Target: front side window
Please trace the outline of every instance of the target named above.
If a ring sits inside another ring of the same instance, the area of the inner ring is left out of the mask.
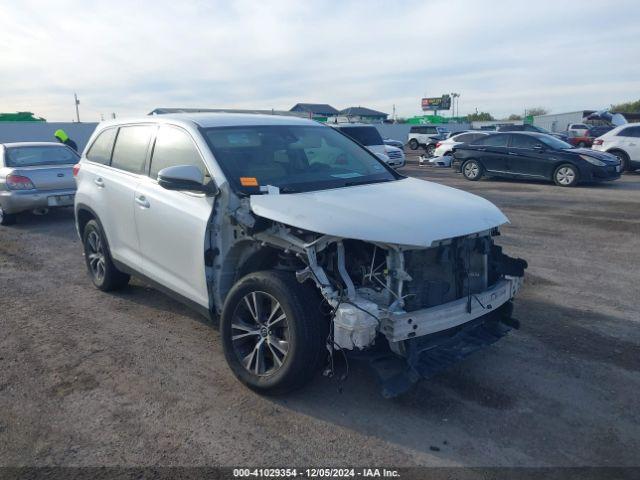
[[[541,141],[549,147],[555,150],[570,149],[574,147],[572,145],[561,140],[556,137],[549,135],[540,135],[539,138]]]
[[[524,134],[519,135],[513,134],[515,135],[511,135],[511,139],[510,146],[513,148],[528,149],[532,149],[537,146],[543,146],[536,139]]]
[[[640,137],[640,127],[635,126],[637,127],[628,127],[623,129],[619,132],[618,132],[617,136],[628,137]]]
[[[452,138],[453,141],[458,142],[468,142],[472,141],[477,138],[477,135],[472,133],[467,133],[463,134],[457,135]]]
[[[79,157],[76,153],[66,146],[24,146],[22,147],[10,147],[6,149],[5,156],[5,162],[7,167],[21,167],[53,165],[68,165],[77,163]]]
[[[378,131],[375,127],[350,127],[346,128],[340,128],[341,131],[348,136],[364,146],[380,145],[384,144],[382,138]]]
[[[490,135],[476,141],[475,144],[480,145],[498,147],[506,147],[507,145],[508,135],[503,135],[498,134],[494,135]]]
[[[143,173],[147,150],[152,136],[156,127],[149,125],[135,125],[133,126],[124,126],[119,129],[113,153],[112,161],[111,165],[116,168],[134,173]]]
[[[208,176],[208,172],[198,151],[191,137],[184,131],[176,127],[162,126],[158,131],[152,156],[149,175],[152,179],[157,179],[158,173],[161,170],[168,167],[180,165],[192,165],[198,167],[204,176]]]
[[[225,127],[204,129],[203,133],[218,163],[236,191],[249,194],[260,193],[259,186],[271,185],[279,187],[282,193],[309,191],[396,180],[401,177],[393,172],[367,150],[331,127],[319,126],[250,126],[246,127]]]
[[[110,163],[113,146],[117,131],[117,128],[109,128],[100,133],[91,146],[86,156],[88,160],[105,165]]]

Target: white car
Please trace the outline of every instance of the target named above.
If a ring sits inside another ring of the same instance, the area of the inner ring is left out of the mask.
[[[337,129],[365,147],[389,165],[395,168],[401,167],[405,165],[405,155],[402,149],[389,145],[385,144],[377,128],[371,125],[355,123],[340,123],[336,124],[330,124],[330,126]]]
[[[421,376],[427,378],[482,347],[495,342],[518,323],[511,318],[512,299],[521,286],[527,262],[507,256],[494,242],[499,226],[509,221],[495,205],[473,194],[396,173],[359,144],[330,127],[296,117],[262,115],[201,113],[168,115],[104,122],[97,127],[74,171],[77,184],[75,203],[76,228],[82,240],[86,265],[93,284],[104,292],[125,287],[133,274],[168,293],[210,318],[219,320],[221,341],[227,362],[238,379],[257,392],[279,394],[301,386],[330,363],[330,356],[365,350],[373,368],[382,369],[383,395],[390,397],[404,392]]]
[[[439,141],[436,145],[435,151],[434,153],[435,157],[442,157],[451,156],[454,147],[463,143],[468,143],[478,139],[489,134],[491,132],[471,131],[467,131],[452,136],[444,140]],[[450,165],[450,158],[449,160],[449,167]]]
[[[613,154],[619,158],[621,162],[621,171],[626,171],[635,170],[640,168],[640,124],[626,124],[616,127],[593,141],[592,149]]]

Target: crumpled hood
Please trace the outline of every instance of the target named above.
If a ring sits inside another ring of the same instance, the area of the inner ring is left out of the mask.
[[[251,195],[250,200],[251,209],[256,215],[291,226],[319,233],[345,238],[410,246],[429,247],[435,241],[481,232],[508,222],[507,217],[492,203],[480,197],[460,190],[413,178],[408,178],[396,181],[312,192],[274,195]]]

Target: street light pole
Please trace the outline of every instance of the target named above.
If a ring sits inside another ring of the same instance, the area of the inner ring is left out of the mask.
[[[79,110],[79,106],[80,102],[77,97],[77,95],[78,94],[74,93],[74,97],[76,113],[76,118],[78,123],[80,123]]]

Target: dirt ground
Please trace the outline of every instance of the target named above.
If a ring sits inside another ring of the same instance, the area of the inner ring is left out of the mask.
[[[17,226],[0,228],[0,465],[253,465],[414,466],[639,466],[640,462],[640,174],[629,174],[615,182],[566,190],[549,184],[494,180],[467,182],[449,169],[419,168],[413,162],[403,172],[473,192],[495,202],[511,219],[499,239],[508,254],[527,258],[530,266],[524,289],[517,298],[515,314],[523,328],[396,401],[384,400],[370,372],[354,364],[346,382],[319,376],[311,386],[285,398],[262,398],[239,384],[226,366],[217,332],[180,304],[137,281],[121,293],[107,294],[97,291],[88,280],[70,209],[43,217],[25,216]]]

